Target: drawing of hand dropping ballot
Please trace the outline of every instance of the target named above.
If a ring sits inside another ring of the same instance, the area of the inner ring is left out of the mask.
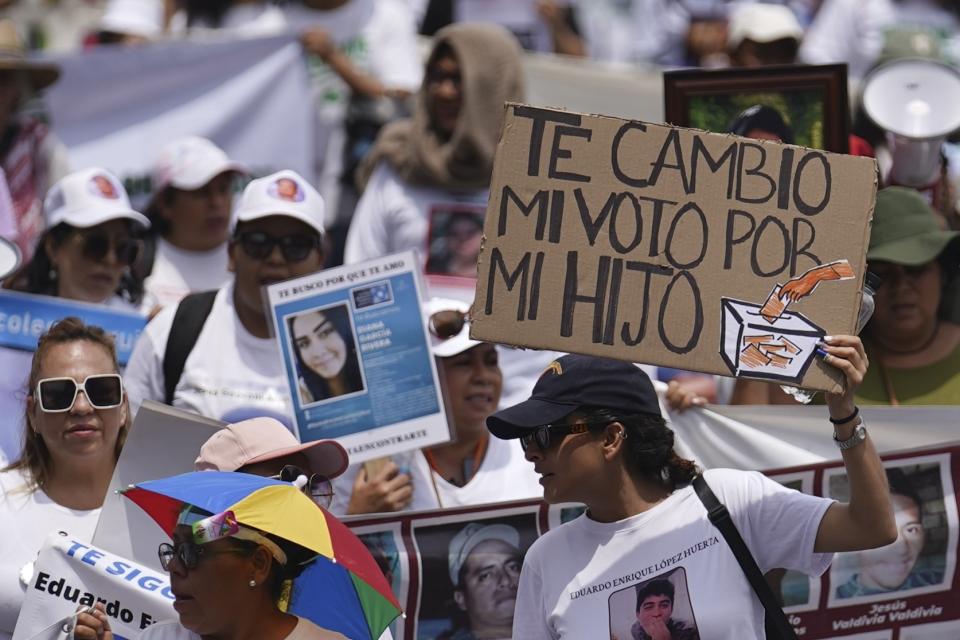
[[[812,295],[823,282],[855,279],[854,271],[847,260],[840,260],[815,267],[781,285],[776,285],[762,305],[722,297],[721,355],[733,375],[799,383],[814,358],[817,343],[826,334],[825,330],[801,314],[788,311],[788,306]]]

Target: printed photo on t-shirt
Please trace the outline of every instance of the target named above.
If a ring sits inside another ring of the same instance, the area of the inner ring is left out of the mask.
[[[526,551],[537,537],[537,515],[533,512],[476,519],[470,522],[442,523],[414,526],[413,537],[421,559],[422,590],[416,617],[416,640],[460,640],[472,638],[510,638],[520,573]]]
[[[700,636],[689,595],[684,567],[679,567],[670,571],[613,593],[609,597],[608,603],[611,640],[650,640],[664,638],[672,640],[699,640]]]
[[[481,208],[458,204],[456,205],[436,205],[429,210],[429,228],[427,242],[427,258],[425,270],[428,275],[446,276],[475,279],[477,275],[477,263],[482,243],[485,211]]]
[[[288,331],[290,352],[295,360],[300,404],[305,406],[365,391],[365,384],[357,353],[355,332],[348,304],[343,303],[322,308],[316,308],[284,317]]]
[[[957,518],[952,481],[949,471],[948,456],[941,454],[884,462],[898,534],[897,540],[889,545],[875,549],[837,554],[830,570],[830,606],[843,606],[936,592],[951,588],[956,564]],[[827,469],[824,476],[824,495],[846,503],[849,499],[849,481],[843,469]]]

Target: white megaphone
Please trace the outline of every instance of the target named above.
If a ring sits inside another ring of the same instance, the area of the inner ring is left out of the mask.
[[[895,184],[919,188],[929,186],[940,177],[941,147],[947,136],[960,128],[960,72],[947,65],[925,59],[904,59],[891,62],[876,69],[864,80],[863,105],[869,117],[887,132],[887,143],[892,156],[892,164],[888,181]]]

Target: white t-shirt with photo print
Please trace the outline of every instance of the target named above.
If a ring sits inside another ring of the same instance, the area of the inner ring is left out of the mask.
[[[533,544],[525,557],[514,616],[513,637],[529,640],[575,639],[609,637],[614,629],[636,621],[634,610],[626,612],[627,620],[610,621],[610,599],[613,594],[668,574],[682,567],[687,591],[676,590],[673,609],[692,611],[691,620],[683,620],[687,627],[696,626],[701,640],[748,640],[764,638],[764,610],[732,553],[691,486],[686,486],[644,513],[613,523],[599,523],[584,515],[547,533]],[[758,473],[719,469],[704,472],[709,486],[724,504],[763,572],[776,568],[794,569],[817,577],[829,566],[833,554],[818,554],[812,551],[821,520],[832,501],[790,490]]]
[[[268,415],[291,425],[291,404],[282,360],[275,340],[257,338],[248,332],[237,315],[233,300],[234,288],[232,282],[218,291],[211,311],[185,363],[183,371],[174,393],[173,406],[215,419],[233,422],[252,417]],[[159,313],[148,325],[138,340],[124,373],[124,382],[132,410],[136,411],[144,400],[164,401],[165,389],[163,364],[166,347],[177,305],[171,305]]]

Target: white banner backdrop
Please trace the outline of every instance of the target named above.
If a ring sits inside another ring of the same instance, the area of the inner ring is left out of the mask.
[[[66,532],[55,532],[50,535],[42,548],[27,586],[27,591],[12,640],[49,640],[69,637],[61,625],[71,619],[79,607],[91,606],[97,602],[103,603],[116,639],[138,638],[142,630],[159,621],[177,618],[167,576],[131,561],[75,539]]]
[[[723,467],[750,470],[769,470],[841,459],[840,452],[832,442],[832,430],[826,406],[712,406],[707,409],[692,409],[680,414],[670,413],[671,427],[676,431],[679,452],[698,461],[705,468]],[[881,454],[960,442],[960,406],[938,407],[861,407],[861,415],[874,443]]]
[[[72,168],[79,169],[98,164],[120,175],[136,203],[143,202],[150,186],[147,178],[163,144],[190,133],[212,139],[233,159],[247,164],[254,172],[261,175],[284,168],[292,169],[315,181],[315,115],[302,48],[291,36],[273,38],[209,43],[180,42],[141,47],[103,47],[56,59],[62,70],[62,77],[46,94],[55,133],[67,147]]]

